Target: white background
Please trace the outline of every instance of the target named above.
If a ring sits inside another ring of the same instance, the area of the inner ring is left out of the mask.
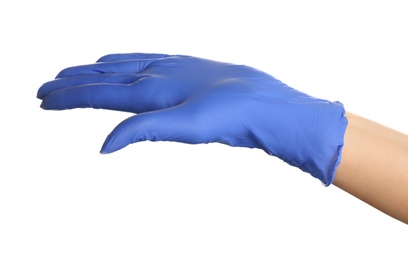
[[[253,66],[269,73],[295,88],[320,98],[341,101],[348,110],[407,133],[408,129],[406,89],[408,85],[407,18],[408,9],[403,1],[249,1],[144,1],[3,1],[0,5],[1,126],[0,201],[0,259],[270,259],[407,259],[408,226],[384,214],[333,186],[323,187],[318,180],[258,150],[234,148],[219,144],[197,145],[146,142],[132,145],[111,155],[100,155],[99,150],[107,134],[122,120],[131,114],[111,111],[84,109],[57,112],[40,110],[36,92],[43,83],[52,79],[62,69],[69,66],[92,63],[105,54],[123,52],[151,52],[190,55]]]

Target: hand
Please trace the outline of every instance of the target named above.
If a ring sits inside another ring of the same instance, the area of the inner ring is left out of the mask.
[[[174,141],[192,144],[218,142],[227,145],[262,149],[270,155],[276,156],[293,166],[310,173],[328,186],[332,183],[335,171],[340,160],[347,120],[341,103],[314,98],[290,87],[266,73],[250,67],[219,62],[188,56],[177,55],[133,53],[135,54],[116,54],[104,56],[94,64],[73,67],[62,70],[53,81],[45,83],[38,91],[38,98],[42,99],[41,108],[56,110],[90,107],[132,112],[137,114],[120,123],[107,138],[100,153],[111,153],[133,143],[147,140],[154,141]]]

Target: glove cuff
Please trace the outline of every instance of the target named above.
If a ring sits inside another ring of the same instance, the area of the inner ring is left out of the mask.
[[[310,119],[313,122],[306,131],[310,131],[309,134],[308,141],[304,147],[304,151],[306,160],[297,165],[301,170],[309,173],[314,177],[319,179],[325,186],[329,186],[333,182],[337,168],[341,161],[342,151],[344,144],[344,137],[348,122],[343,104],[339,102],[328,102],[317,111],[314,118]]]

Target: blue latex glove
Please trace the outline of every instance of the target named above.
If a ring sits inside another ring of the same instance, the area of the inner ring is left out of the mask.
[[[147,140],[154,141],[174,141],[192,144],[218,142],[233,146],[256,148],[262,149],[269,154],[275,156],[321,180],[326,185],[331,185],[335,171],[340,161],[344,135],[347,122],[342,104],[312,97],[290,87],[266,73],[247,66],[218,62],[189,56],[175,55],[134,53],[105,55],[94,64],[72,67],[62,70],[53,81],[45,83],[38,91],[38,98],[43,100],[41,105],[42,109],[55,110],[90,107],[132,112],[137,114],[120,123],[110,134],[103,145],[101,153],[111,153],[133,143]]]

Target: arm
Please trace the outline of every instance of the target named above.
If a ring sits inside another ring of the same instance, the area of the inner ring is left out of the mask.
[[[153,141],[173,141],[193,144],[218,142],[232,146],[258,148],[310,174],[328,186],[334,181],[335,185],[395,218],[408,224],[408,167],[406,163],[408,154],[408,136],[352,114],[348,113],[348,126],[343,105],[339,102],[333,102],[313,97],[292,88],[270,75],[251,67],[213,61],[189,56],[177,55],[133,53],[108,55],[99,59],[97,63],[66,68],[57,75],[57,79],[43,84],[36,96],[42,100],[41,107],[48,110],[58,110],[89,107],[131,112],[135,114],[122,122],[108,135],[100,153],[112,153],[130,144],[148,140]]]
[[[342,160],[337,170],[333,184],[338,187],[356,197],[385,213],[403,222],[408,224],[408,136],[404,134],[369,120],[347,112],[347,117],[349,122],[345,136],[345,142],[342,156]]]

